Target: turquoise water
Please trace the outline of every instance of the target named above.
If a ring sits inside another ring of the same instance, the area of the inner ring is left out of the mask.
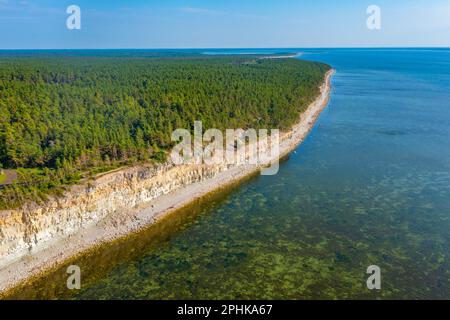
[[[59,269],[23,289],[17,296],[88,299],[175,299],[239,298],[244,299],[357,299],[450,298],[450,50],[400,50],[324,50],[301,50],[307,53],[300,58],[326,62],[338,70],[333,80],[333,93],[328,109],[324,111],[310,136],[282,165],[279,175],[252,178],[233,191],[229,190],[193,205],[175,218],[124,242],[113,244],[72,262],[81,265],[83,272],[83,289],[74,295],[64,289],[65,268]],[[376,292],[366,289],[367,266],[378,265],[382,273],[382,289]]]

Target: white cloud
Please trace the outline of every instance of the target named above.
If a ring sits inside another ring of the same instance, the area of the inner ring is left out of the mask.
[[[262,15],[253,14],[249,14],[244,13],[240,14],[235,14],[233,15],[239,18],[255,20],[270,20],[270,17]]]
[[[188,7],[184,7],[179,9],[181,11],[185,13],[194,14],[198,14],[214,16],[227,16],[239,18],[243,19],[256,20],[269,20],[270,18],[266,16],[246,13],[239,13],[223,11],[212,9],[206,8]]]
[[[180,8],[180,11],[187,13],[196,14],[215,15],[223,15],[227,14],[226,12],[210,9],[205,8],[187,7],[182,7],[184,8]]]

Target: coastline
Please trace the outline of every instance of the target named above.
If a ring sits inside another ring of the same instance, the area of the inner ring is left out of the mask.
[[[286,55],[282,55],[278,56],[274,55],[265,56],[259,59],[285,59],[301,57],[304,54],[300,52],[298,53],[290,54]]]
[[[160,196],[144,206],[132,209],[121,216],[119,221],[116,217],[107,217],[104,221],[63,239],[59,239],[36,252],[12,262],[0,270],[0,297],[9,290],[46,271],[59,264],[92,248],[121,238],[150,226],[169,214],[206,195],[219,189],[230,185],[262,169],[253,165],[243,165],[221,172],[212,178],[197,182],[165,195]],[[330,97],[331,87],[331,78],[335,71],[331,69],[326,75],[325,80],[321,88],[321,93],[302,115],[300,121],[293,126],[292,130],[285,134],[280,144],[280,158],[284,157],[295,149],[298,145],[302,143],[313,127],[320,114],[327,105]]]

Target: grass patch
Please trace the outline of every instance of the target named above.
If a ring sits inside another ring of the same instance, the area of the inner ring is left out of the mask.
[[[0,174],[0,184],[2,184],[6,181],[6,177],[7,178],[5,174],[3,173],[4,174]]]

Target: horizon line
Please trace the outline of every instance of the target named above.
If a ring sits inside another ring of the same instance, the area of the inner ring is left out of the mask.
[[[317,46],[319,47],[165,47],[156,48],[134,47],[123,47],[125,48],[114,47],[106,48],[108,47],[100,48],[0,48],[0,51],[29,51],[33,50],[38,51],[54,50],[60,51],[93,50],[242,50],[246,49],[253,50],[261,50],[265,49],[278,50],[307,49],[450,49],[450,46],[337,46],[323,47]]]

